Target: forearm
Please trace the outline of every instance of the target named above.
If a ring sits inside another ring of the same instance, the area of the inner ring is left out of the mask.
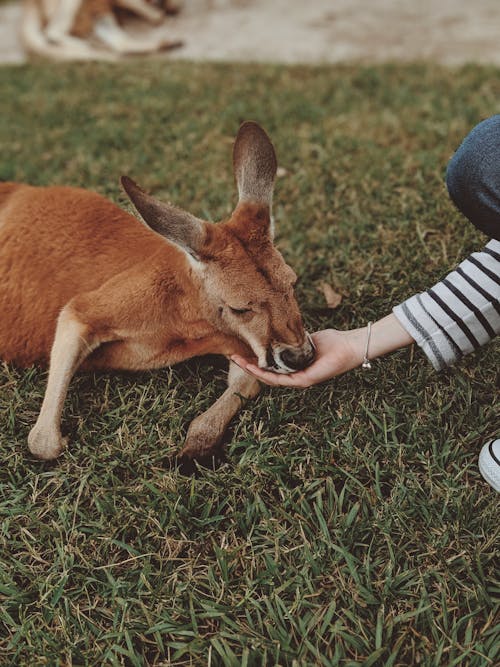
[[[401,324],[395,315],[392,313],[372,324],[370,336],[368,343],[367,358],[371,360],[412,344],[416,341],[406,330]],[[352,348],[352,357],[346,370],[350,370],[361,365],[364,359],[368,337],[368,326],[346,332],[349,336],[349,340]]]
[[[500,332],[500,242],[494,240],[489,242],[483,251],[474,253],[447,276],[433,287],[425,292],[416,295],[394,308],[394,313],[404,327],[413,337],[429,359],[436,370],[444,368],[486,343]]]

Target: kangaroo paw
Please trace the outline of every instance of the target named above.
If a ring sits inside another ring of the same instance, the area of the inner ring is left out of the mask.
[[[41,460],[52,460],[57,458],[64,450],[67,446],[68,439],[62,437],[60,433],[56,430],[46,429],[35,425],[28,435],[28,447],[30,452],[37,458]]]

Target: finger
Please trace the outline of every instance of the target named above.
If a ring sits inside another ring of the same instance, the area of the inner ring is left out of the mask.
[[[250,373],[260,381],[271,386],[279,386],[303,388],[310,385],[305,380],[303,373],[298,373],[287,375],[264,370],[252,364],[247,364],[243,369]]]
[[[246,359],[238,355],[231,355],[231,361],[233,362],[243,370],[253,375],[253,376],[262,377],[265,375],[271,377],[275,377],[278,375],[273,372],[263,370],[257,366],[253,362]]]
[[[230,360],[242,370],[250,375],[254,376],[254,373],[250,372],[248,367],[251,363],[251,362],[242,357],[235,355],[230,357]]]
[[[310,382],[308,382],[303,372],[300,372],[289,375],[280,374],[262,369],[239,355],[232,355],[231,360],[239,366],[243,370],[267,385],[272,386],[284,386],[302,388],[310,386]]]
[[[231,355],[231,360],[239,366],[244,369],[249,363],[251,363],[249,360],[237,354]]]
[[[280,375],[269,371],[265,371],[256,366],[248,363],[243,366],[243,369],[245,371],[260,381],[268,385],[273,386],[279,386]]]

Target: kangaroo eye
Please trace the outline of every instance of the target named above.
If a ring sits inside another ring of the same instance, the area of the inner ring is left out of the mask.
[[[246,308],[240,309],[229,306],[230,309],[233,314],[237,315],[241,315],[252,312],[250,308]]]

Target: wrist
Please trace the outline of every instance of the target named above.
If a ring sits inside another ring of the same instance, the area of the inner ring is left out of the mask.
[[[368,360],[372,360],[396,350],[410,345],[416,341],[412,338],[400,323],[396,316],[391,314],[375,322],[371,326],[371,332],[368,340],[368,326],[353,330],[349,332],[352,351],[352,364],[351,368],[362,365],[365,358],[365,353]]]
[[[349,371],[357,367],[360,367],[363,361],[367,335],[367,327],[363,327],[343,332],[347,348],[347,354],[345,360],[345,367],[342,372]]]

